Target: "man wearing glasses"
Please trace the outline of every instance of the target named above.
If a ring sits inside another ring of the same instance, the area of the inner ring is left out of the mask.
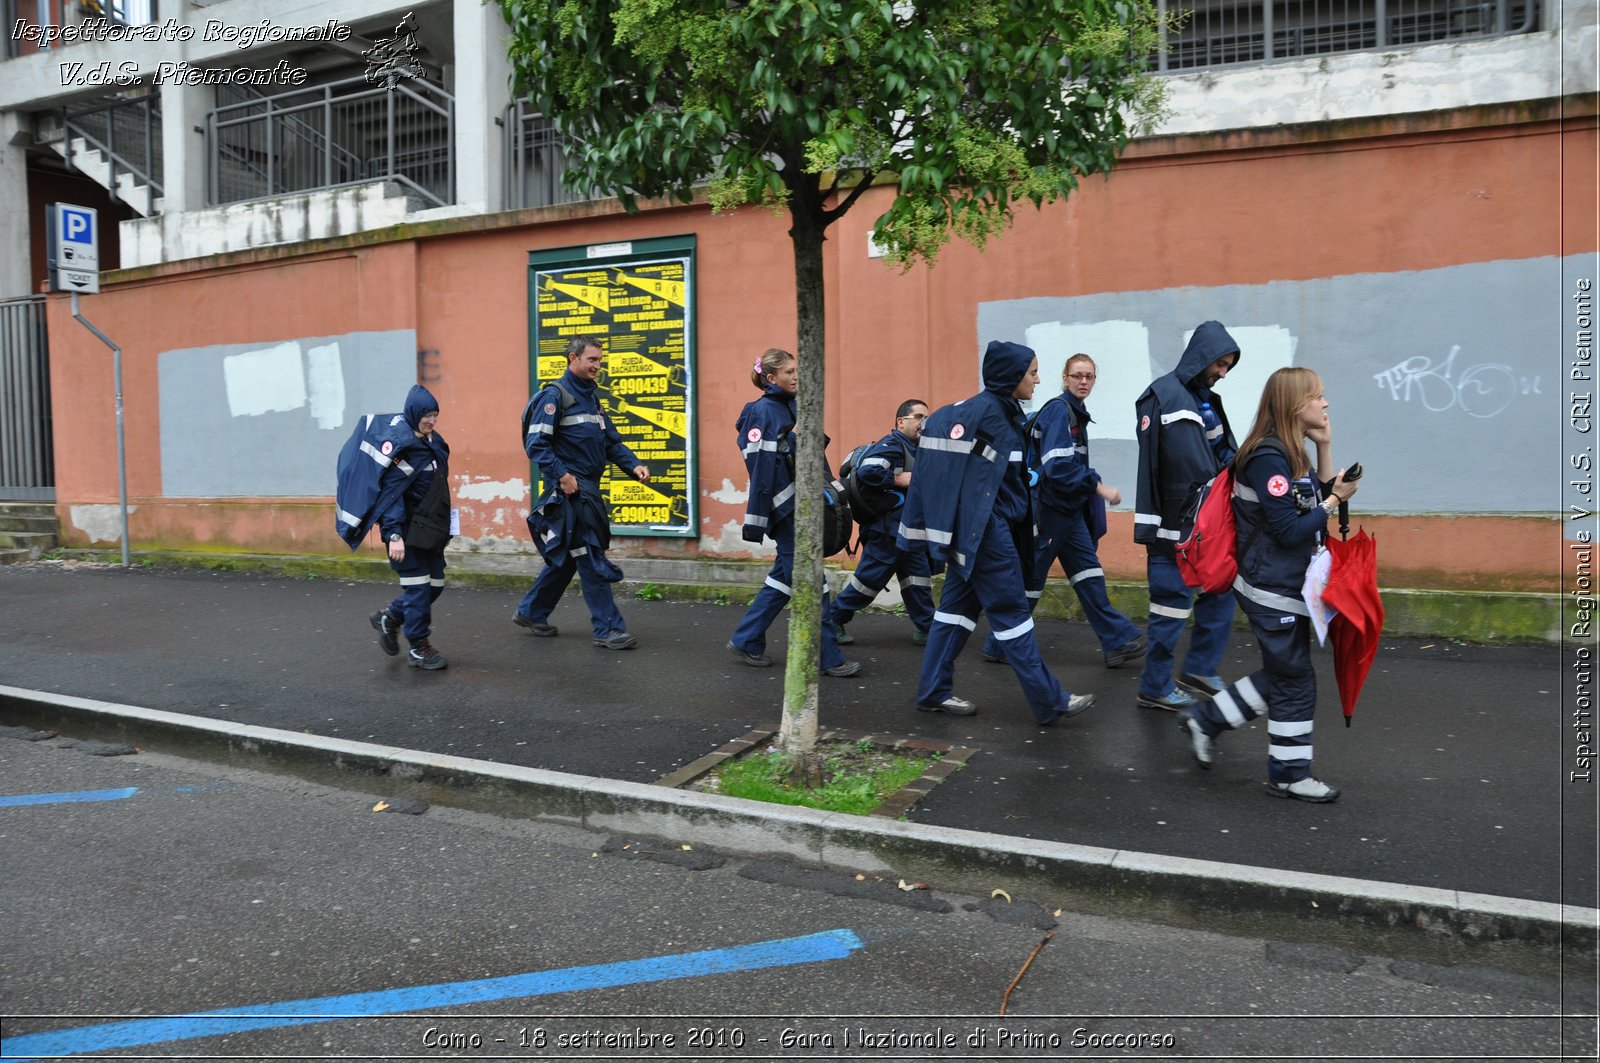
[[[838,641],[846,645],[855,640],[843,631],[856,612],[869,606],[887,585],[890,576],[898,577],[901,595],[914,626],[913,641],[919,645],[925,644],[934,613],[930,562],[924,545],[918,542],[903,550],[897,545],[896,535],[916,456],[916,448],[929,407],[920,400],[909,399],[897,408],[894,429],[864,453],[845,483],[845,496],[862,531],[863,554],[857,568],[835,600],[831,619]]]

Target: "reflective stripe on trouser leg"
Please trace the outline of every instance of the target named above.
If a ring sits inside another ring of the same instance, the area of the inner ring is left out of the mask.
[[[1117,650],[1136,639],[1140,633],[1136,625],[1111,605],[1093,539],[1080,511],[1062,515],[1050,510],[1041,521],[1041,540],[1045,539],[1045,528],[1049,529],[1055,542],[1055,549],[1088,622],[1106,653]],[[1044,573],[1055,558],[1041,558],[1038,571]]]
[[[1174,559],[1152,551],[1147,556],[1147,573],[1150,601],[1147,629],[1147,649],[1138,687],[1140,696],[1158,698],[1171,694],[1175,687],[1173,672],[1174,652],[1191,615],[1192,593],[1184,584]]]
[[[780,612],[788,605],[791,596],[785,588],[791,586],[794,560],[793,518],[778,523],[771,531],[777,550],[776,557],[764,583],[747,609],[731,638],[732,644],[745,652],[759,654],[765,652],[767,631]]]
[[[1291,783],[1310,776],[1313,753],[1312,723],[1316,706],[1316,679],[1310,652],[1311,626],[1308,618],[1263,608],[1252,603],[1244,605],[1261,649],[1265,682],[1256,685],[1267,705],[1269,743],[1268,779],[1276,783]]]
[[[404,560],[400,562],[390,561],[391,567],[400,578],[401,593],[387,608],[391,615],[399,614],[403,617],[402,631],[407,639],[414,645],[428,638],[431,633],[431,605],[442,592],[444,584],[445,559],[442,550],[424,550],[407,546]]]
[[[864,545],[861,559],[854,572],[836,597],[837,609],[852,613],[868,607],[887,585],[900,560],[899,552],[893,548],[892,543],[886,546],[881,540],[875,539]]]
[[[925,631],[931,626],[934,609],[931,568],[925,547],[921,544],[915,544],[902,555],[896,570],[902,600],[906,606],[907,614],[918,629]]]
[[[932,614],[931,624],[919,671],[916,699],[919,704],[935,704],[949,698],[953,691],[953,673],[955,660],[960,654],[975,627],[981,607],[969,583],[953,569],[948,569],[938,607]]]
[[[1268,704],[1261,691],[1268,688],[1270,678],[1264,669],[1226,686],[1222,692],[1214,697],[1200,701],[1191,712],[1201,723],[1207,734],[1215,735],[1226,729],[1236,729],[1268,712]]]
[[[1010,529],[998,518],[991,517],[980,542],[969,579],[952,570],[946,574],[946,599],[952,581],[960,581],[965,593],[975,598],[1003,646],[1005,658],[1014,671],[1036,721],[1048,723],[1065,704],[1068,696],[1040,657],[1022,574],[1022,567]]]

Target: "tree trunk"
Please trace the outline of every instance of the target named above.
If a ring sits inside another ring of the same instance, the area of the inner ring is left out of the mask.
[[[817,739],[820,632],[823,575],[822,556],[822,512],[825,482],[823,430],[825,338],[822,205],[814,175],[803,175],[791,190],[792,238],[796,280],[799,366],[796,471],[795,541],[796,547],[784,691],[784,714],[778,742],[785,754],[798,761],[813,758]]]

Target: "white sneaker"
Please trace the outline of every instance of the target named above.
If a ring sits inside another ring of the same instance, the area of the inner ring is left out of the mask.
[[[1205,733],[1198,722],[1191,716],[1186,713],[1179,718],[1179,729],[1189,739],[1194,759],[1201,769],[1209,770],[1213,762],[1213,738]]]
[[[1340,795],[1340,791],[1310,776],[1292,783],[1266,783],[1266,791],[1269,795],[1281,798],[1290,798],[1313,803],[1330,803],[1337,800]]]

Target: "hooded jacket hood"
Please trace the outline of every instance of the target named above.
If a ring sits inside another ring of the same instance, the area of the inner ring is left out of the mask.
[[[1005,341],[994,340],[990,342],[984,356],[982,368],[982,377],[985,390],[1008,400],[1014,400],[1014,392],[1035,358],[1035,352],[1029,347]]]
[[[1230,353],[1236,355],[1233,365],[1237,366],[1241,356],[1239,346],[1219,321],[1208,320],[1197,327],[1179,361],[1175,374],[1179,381],[1187,387],[1192,387],[1195,380],[1203,370],[1219,358]]]
[[[428,389],[418,383],[412,386],[406,397],[403,409],[403,416],[413,432],[418,432],[421,418],[428,413],[439,411],[440,407],[438,402]]]

